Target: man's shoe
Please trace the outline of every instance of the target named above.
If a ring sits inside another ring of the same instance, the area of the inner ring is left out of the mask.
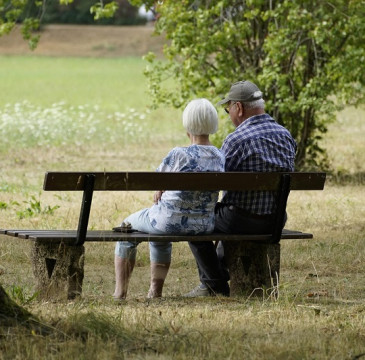
[[[213,296],[207,287],[206,287],[202,284],[200,284],[188,293],[183,295],[183,297],[206,297]]]

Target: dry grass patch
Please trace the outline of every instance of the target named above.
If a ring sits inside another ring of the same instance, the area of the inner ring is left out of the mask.
[[[335,359],[354,358],[363,351],[364,330],[363,306],[348,306],[344,309],[337,307],[330,309],[307,306],[294,306],[278,303],[245,302],[228,300],[206,299],[202,301],[194,300],[172,299],[167,302],[163,301],[152,302],[131,300],[122,305],[110,304],[105,302],[61,304],[56,309],[45,302],[39,312],[39,306],[33,309],[40,316],[47,319],[54,327],[54,333],[48,337],[31,338],[23,336],[13,338],[18,344],[18,350],[27,350],[41,358],[60,358],[84,356],[101,359],[114,358],[148,359],[167,358],[187,359],[191,358],[212,359],[231,358],[264,359]],[[10,355],[13,347],[7,346]]]
[[[30,50],[26,41],[22,40],[20,30],[16,29],[9,35],[0,38],[0,53],[4,55],[28,55],[61,57],[68,56],[97,57],[112,57],[135,56],[142,56],[151,51],[161,55],[163,46],[165,39],[161,36],[152,36],[153,32],[153,27],[149,26],[120,26],[64,25],[45,25],[40,32],[41,38],[39,44],[35,51]]]

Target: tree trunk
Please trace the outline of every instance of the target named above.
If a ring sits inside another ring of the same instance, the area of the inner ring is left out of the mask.
[[[28,311],[11,300],[1,285],[0,286],[0,327],[6,327],[21,326],[27,328],[40,334],[45,335],[50,333],[50,329],[47,325],[43,324],[34,316]]]

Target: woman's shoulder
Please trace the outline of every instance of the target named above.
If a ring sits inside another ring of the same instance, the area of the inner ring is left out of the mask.
[[[174,159],[174,161],[188,161],[190,162],[194,160],[196,161],[200,159],[206,159],[208,158],[212,160],[215,159],[224,159],[224,155],[221,150],[216,147],[212,145],[198,145],[194,144],[186,147],[176,147],[172,149],[169,153],[166,158],[169,159]]]
[[[185,154],[189,152],[189,146],[187,147],[175,147],[170,150],[166,156],[167,158],[170,157],[175,157],[180,155]]]

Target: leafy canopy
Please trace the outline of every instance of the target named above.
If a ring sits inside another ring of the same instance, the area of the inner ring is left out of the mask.
[[[154,98],[154,105],[166,104],[181,108],[191,97],[206,97],[214,102],[225,96],[233,82],[245,79],[255,82],[264,93],[268,112],[280,123],[289,129],[298,142],[297,168],[322,168],[326,163],[325,151],[319,145],[330,121],[334,119],[335,111],[343,108],[345,104],[357,105],[364,101],[365,59],[365,0],[351,0],[310,1],[302,0],[214,0],[150,1],[130,0],[135,5],[154,6],[160,15],[155,27],[157,33],[165,35],[169,42],[163,50],[167,61],[158,61],[152,53],[145,57],[150,63],[145,72],[149,80],[149,88]],[[230,129],[228,123],[221,130],[217,145]]]
[[[47,9],[49,0],[0,0],[0,36],[7,34],[20,22],[23,39],[28,40],[29,46],[33,51],[35,49],[39,41],[40,35],[35,33],[35,31],[39,30],[42,18]],[[95,0],[95,4],[90,7],[90,13],[94,15],[94,20],[98,20],[105,18],[112,17],[118,8],[118,4],[114,1],[109,1],[106,3],[101,0],[99,1]],[[73,0],[59,0],[59,4],[67,5],[73,2]]]

